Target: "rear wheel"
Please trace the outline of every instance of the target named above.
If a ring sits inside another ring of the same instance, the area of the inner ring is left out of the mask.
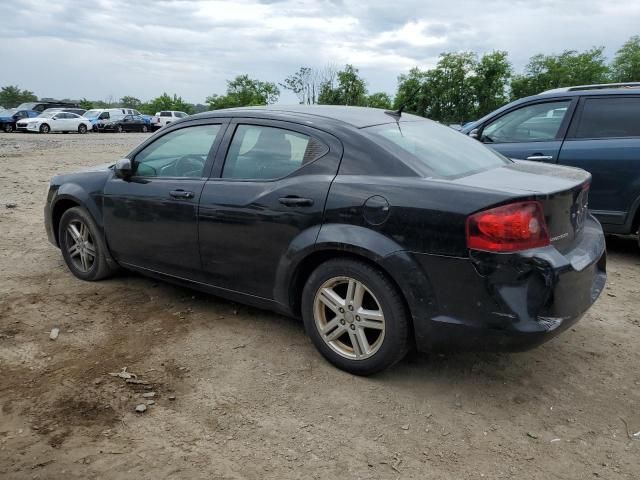
[[[78,133],[83,134],[87,133],[87,129],[86,125],[82,124],[80,124],[78,128]]]
[[[122,133],[123,131],[123,127],[121,125],[117,125],[116,128],[117,133]]]
[[[347,259],[334,259],[321,264],[310,276],[304,288],[302,298],[302,311],[305,327],[314,344],[326,359],[339,368],[357,375],[371,375],[390,367],[404,357],[409,347],[409,322],[402,297],[390,280],[378,269],[363,262]]]
[[[14,129],[12,124],[5,124],[4,127],[4,131],[7,133],[11,133],[13,130]]]
[[[50,128],[48,124],[45,123],[41,125],[38,132],[46,134],[50,132]]]
[[[96,281],[112,275],[115,271],[108,264],[106,258],[106,249],[105,244],[95,223],[89,213],[83,207],[74,207],[64,212],[60,221],[58,233],[61,252],[69,270],[78,278],[88,281]]]
[[[143,125],[141,129],[141,130],[143,133],[147,133],[148,132],[148,128],[147,125]]]

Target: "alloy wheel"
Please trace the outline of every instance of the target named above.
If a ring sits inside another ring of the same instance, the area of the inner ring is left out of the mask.
[[[75,268],[84,273],[89,272],[93,266],[96,260],[96,250],[95,243],[89,229],[86,224],[79,220],[73,220],[68,225],[65,233],[67,237],[66,242],[67,250],[69,257]]]
[[[342,276],[332,278],[323,283],[316,293],[314,301],[314,315],[315,325],[323,341],[335,352],[344,358],[362,360],[371,357],[380,349],[384,340],[385,330],[385,317],[380,303],[365,284],[351,277]]]

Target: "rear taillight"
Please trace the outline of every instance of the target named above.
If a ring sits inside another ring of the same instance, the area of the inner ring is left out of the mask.
[[[467,220],[466,232],[468,248],[478,250],[494,252],[511,252],[546,246],[550,243],[549,237],[542,206],[538,201],[526,201],[507,205],[480,212],[470,216]]]

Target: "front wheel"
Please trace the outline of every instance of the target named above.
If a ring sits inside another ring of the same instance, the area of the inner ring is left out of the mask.
[[[11,133],[13,130],[14,129],[12,124],[5,124],[4,127],[4,131],[7,133]]]
[[[148,127],[145,125],[143,125],[141,129],[142,133],[147,133],[148,131]]]
[[[107,277],[113,274],[115,270],[110,267],[106,259],[107,254],[105,244],[95,223],[89,213],[83,207],[73,207],[64,212],[60,221],[58,232],[59,244],[63,257],[68,268],[77,278],[88,281],[96,281]]]
[[[39,129],[39,132],[42,133],[46,134],[50,132],[50,128],[48,124],[44,123],[46,124],[42,124]]]
[[[123,131],[123,127],[121,125],[117,125],[116,129],[117,133],[122,133]]]
[[[347,259],[334,259],[321,264],[309,277],[302,294],[302,314],[305,327],[313,342],[323,356],[338,368],[357,375],[370,375],[381,371],[393,365],[405,356],[409,348],[409,326],[408,315],[401,295],[393,283],[379,269],[359,261]]]
[[[78,133],[83,134],[87,133],[87,129],[86,125],[82,124],[80,124],[78,128]]]

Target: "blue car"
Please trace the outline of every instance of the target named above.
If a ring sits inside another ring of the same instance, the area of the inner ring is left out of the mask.
[[[613,234],[637,234],[640,226],[640,82],[633,83],[579,86],[556,89],[515,101],[462,128],[461,132],[477,139],[486,145],[510,158],[564,165],[582,168],[592,174],[592,183],[589,195],[589,208],[601,223],[605,232]]]
[[[41,112],[30,110],[20,110],[13,108],[15,109],[7,109],[0,111],[0,130],[9,133],[13,132],[16,128],[16,123],[22,119],[31,118],[37,117]]]

